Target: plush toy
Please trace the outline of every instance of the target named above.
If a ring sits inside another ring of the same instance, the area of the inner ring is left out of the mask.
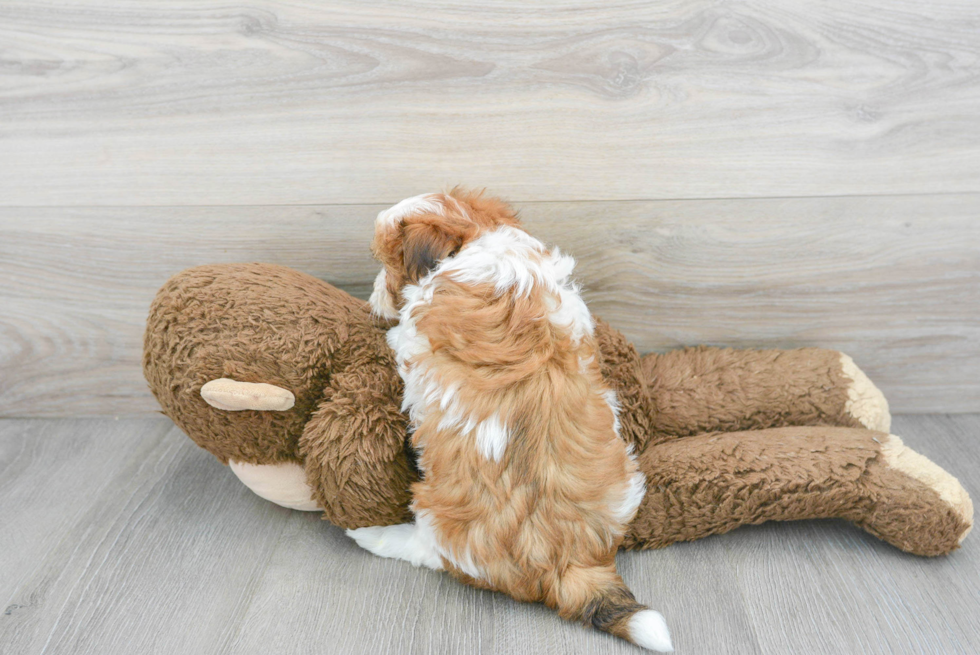
[[[750,351],[699,347],[641,357],[623,335],[597,320],[603,374],[621,402],[621,435],[635,446],[648,489],[623,545],[629,548],[656,548],[771,520],[842,517],[903,550],[920,555],[941,555],[956,549],[972,526],[972,501],[955,478],[889,433],[890,417],[885,398],[847,355],[816,349]],[[400,411],[402,384],[384,337],[387,326],[371,316],[367,304],[324,282],[285,267],[262,264],[204,266],[183,271],[164,284],[152,304],[145,334],[143,366],[147,381],[166,414],[198,444],[226,464],[258,495],[289,508],[323,511],[323,517],[344,529],[411,521],[409,487],[417,477],[412,450],[406,446],[407,419]]]

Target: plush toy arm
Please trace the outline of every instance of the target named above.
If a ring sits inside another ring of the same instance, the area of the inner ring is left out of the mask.
[[[923,456],[904,446],[899,438],[886,433],[840,427],[791,427],[745,432],[707,434],[650,445],[638,460],[647,477],[647,492],[623,545],[630,548],[657,548],[728,531],[743,525],[768,521],[819,518],[844,518],[908,553],[931,556],[955,550],[972,527],[972,502],[958,480]]]
[[[887,432],[890,427],[890,413],[884,396],[848,356],[836,351],[813,348],[790,350],[745,350],[699,347],[643,356],[640,363],[640,373],[653,409],[650,418],[653,443],[660,440],[656,435],[683,436],[715,431],[747,430],[796,425],[829,425],[865,428]]]
[[[403,523],[413,520],[408,505],[411,499],[410,486],[417,478],[417,473],[406,449],[407,421],[398,409],[402,389],[392,361],[355,364],[331,379],[321,403],[310,419],[300,439],[299,450],[304,459],[308,483],[318,504],[323,508],[325,518],[344,529]]]

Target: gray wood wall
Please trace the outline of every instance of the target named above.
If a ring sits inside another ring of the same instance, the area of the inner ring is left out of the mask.
[[[365,297],[375,270],[367,249],[374,214],[400,198],[457,184],[485,187],[517,203],[532,231],[576,255],[590,305],[647,350],[701,343],[747,347],[816,345],[846,350],[881,385],[896,412],[980,411],[980,7],[975,0],[918,0],[722,2],[701,1],[571,3],[455,2],[267,2],[50,0],[0,4],[0,416],[138,414],[156,410],[138,368],[145,308],[166,277],[187,266],[218,261],[268,261],[294,266]]]

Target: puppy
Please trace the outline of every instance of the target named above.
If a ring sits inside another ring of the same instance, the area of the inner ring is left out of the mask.
[[[375,313],[400,322],[387,333],[405,383],[404,410],[408,410],[423,478],[413,487],[415,524],[355,529],[347,533],[370,552],[449,572],[468,584],[503,592],[519,600],[545,603],[567,619],[575,619],[655,651],[673,650],[663,616],[637,602],[616,571],[615,554],[645,492],[645,481],[619,433],[616,393],[604,386],[598,365],[593,320],[570,277],[575,262],[525,233],[509,206],[484,196],[457,191],[410,198],[379,214],[372,250],[383,265],[370,300]]]

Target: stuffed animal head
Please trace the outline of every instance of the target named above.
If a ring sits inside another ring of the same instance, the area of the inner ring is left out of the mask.
[[[454,255],[467,243],[503,225],[521,228],[514,210],[499,200],[486,197],[479,193],[466,192],[455,189],[448,193],[426,194],[406,199],[379,214],[375,223],[375,235],[372,245],[373,254],[383,265],[375,281],[370,303],[375,314],[387,319],[396,319],[403,303],[402,290],[407,284],[416,284],[443,260]]]

